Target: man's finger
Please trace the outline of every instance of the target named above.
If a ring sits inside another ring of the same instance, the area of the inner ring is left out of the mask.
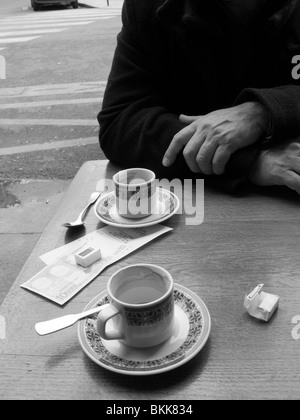
[[[199,173],[202,171],[201,170],[198,165],[197,162],[196,158],[200,148],[206,137],[206,133],[196,131],[195,133],[185,147],[183,151],[183,154],[186,162],[191,171],[195,173]]]
[[[217,149],[213,157],[212,162],[212,172],[216,175],[220,175],[224,173],[225,169],[225,167],[230,158],[232,153],[229,150],[225,145],[220,145]]]
[[[182,114],[179,116],[179,120],[183,123],[189,124],[195,121],[201,117],[202,116],[189,116]]]
[[[291,189],[295,190],[299,195],[300,193],[300,175],[292,171],[286,171],[284,174],[283,180],[283,184],[290,188]]]
[[[298,174],[300,175],[300,157],[296,156],[294,156],[293,163],[293,165],[292,170]]]
[[[178,154],[185,146],[191,138],[195,132],[195,128],[189,125],[178,132],[173,138],[163,158],[163,165],[167,167],[173,164]]]
[[[217,140],[213,134],[209,133],[208,135],[207,133],[205,140],[199,149],[199,151],[196,159],[198,165],[200,169],[204,174],[209,175],[213,174],[212,163],[213,158],[216,151],[219,145]]]

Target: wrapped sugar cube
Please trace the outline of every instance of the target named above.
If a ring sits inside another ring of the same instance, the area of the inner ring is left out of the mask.
[[[82,266],[86,268],[88,267],[101,258],[101,253],[100,249],[96,249],[91,247],[87,247],[79,252],[80,253],[75,254],[75,259],[77,264]]]
[[[273,294],[267,293],[262,291],[264,284],[259,284],[251,293],[245,296],[244,305],[250,315],[258,319],[268,322],[274,313],[278,308],[279,304],[279,296]]]

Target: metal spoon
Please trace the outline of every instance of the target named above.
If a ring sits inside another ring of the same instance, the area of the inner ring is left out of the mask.
[[[84,225],[84,221],[83,221],[86,215],[88,208],[97,200],[101,193],[99,192],[94,192],[96,193],[92,193],[89,200],[87,205],[79,215],[77,219],[73,222],[69,222],[62,224],[63,227],[67,227],[68,228],[72,227],[76,227],[83,226]]]
[[[46,335],[66,328],[72,325],[78,321],[100,311],[110,305],[109,304],[105,304],[78,314],[72,314],[61,317],[54,319],[42,322],[36,324],[35,327],[36,332],[40,335]]]

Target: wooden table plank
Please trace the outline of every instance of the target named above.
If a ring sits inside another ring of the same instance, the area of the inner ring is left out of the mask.
[[[267,189],[265,195],[255,189],[243,198],[232,197],[205,186],[205,222],[198,226],[185,226],[185,215],[176,215],[164,224],[174,228],[172,232],[159,238],[108,268],[65,306],[61,307],[19,287],[44,266],[38,256],[75,238],[59,225],[77,213],[102,177],[110,178],[117,168],[105,162],[92,161],[83,165],[70,187],[57,212],[53,217],[0,309],[0,317],[5,320],[5,338],[0,336],[0,399],[78,399],[123,400],[230,399],[298,399],[300,394],[300,342],[292,338],[292,318],[300,313],[299,218],[299,196],[287,193],[279,194]],[[211,335],[205,347],[193,360],[173,371],[159,375],[159,380],[151,380],[147,377],[130,377],[105,370],[94,363],[83,353],[77,338],[77,325],[50,336],[38,337],[34,330],[34,324],[38,321],[81,310],[95,296],[103,290],[109,277],[118,269],[127,265],[142,262],[158,264],[170,271],[175,281],[189,288],[199,295],[208,306],[212,320]],[[279,295],[281,299],[279,310],[267,324],[250,317],[243,307],[244,296],[259,283],[265,283],[265,290]],[[90,211],[83,235],[103,226]]]

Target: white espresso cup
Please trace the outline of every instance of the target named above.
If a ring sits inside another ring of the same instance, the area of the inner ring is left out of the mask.
[[[160,344],[171,336],[173,330],[174,312],[173,279],[169,272],[158,266],[150,264],[137,264],[128,266],[116,272],[109,280],[107,286],[108,295],[110,302],[109,306],[100,312],[97,319],[97,330],[100,336],[106,340],[113,340],[118,339],[127,345],[134,347],[148,347]]]
[[[156,184],[155,173],[150,170],[142,168],[132,168],[130,169],[123,170],[113,175],[113,180],[115,188],[116,204],[119,215],[129,218],[140,218],[148,216],[156,212]]]

